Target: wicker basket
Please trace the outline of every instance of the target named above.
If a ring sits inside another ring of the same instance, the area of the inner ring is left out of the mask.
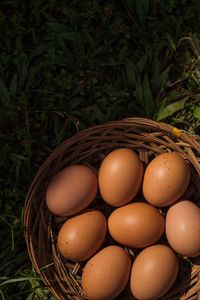
[[[192,181],[188,191],[188,197],[199,200],[200,192],[200,138],[196,137],[165,124],[142,118],[130,118],[125,120],[111,122],[90,128],[79,133],[67,140],[55,150],[39,169],[32,183],[26,198],[24,220],[26,242],[30,258],[36,271],[41,277],[45,284],[56,299],[85,299],[81,286],[81,274],[82,264],[74,264],[68,261],[63,261],[59,254],[56,243],[56,237],[58,225],[64,220],[61,218],[55,217],[48,211],[45,201],[45,193],[48,183],[55,174],[68,164],[77,163],[82,163],[90,165],[98,169],[100,162],[104,156],[117,147],[128,147],[138,152],[142,161],[146,163],[156,155],[163,152],[176,151],[180,153],[184,158],[190,162],[191,166]],[[200,299],[200,257],[192,260],[192,270],[187,260],[182,260],[180,275],[171,291],[161,299],[168,299],[195,300]],[[132,299],[128,289],[118,299]]]

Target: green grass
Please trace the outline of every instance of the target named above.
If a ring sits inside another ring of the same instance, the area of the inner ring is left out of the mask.
[[[37,169],[57,145],[80,130],[93,125],[132,116],[142,116],[169,123],[198,135],[200,131],[200,37],[199,30],[200,2],[196,0],[140,1],[123,0],[117,1],[51,1],[37,0],[33,1],[13,0],[6,1],[2,0],[0,6],[0,129],[1,150],[0,155],[0,234],[1,238],[0,251],[0,298],[5,299],[50,299],[50,296],[33,270],[29,260],[23,236],[22,218],[25,195]]]

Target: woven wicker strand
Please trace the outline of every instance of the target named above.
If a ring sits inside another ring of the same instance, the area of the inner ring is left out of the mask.
[[[195,197],[199,200],[200,192],[200,138],[166,124],[156,122],[148,119],[138,118],[130,118],[111,122],[86,129],[67,140],[58,147],[54,151],[43,164],[38,171],[31,185],[26,198],[24,217],[25,238],[29,255],[36,272],[39,274],[50,291],[55,298],[60,300],[71,299],[87,299],[84,295],[81,285],[81,272],[83,265],[61,259],[56,242],[57,225],[63,221],[62,218],[57,218],[50,213],[46,207],[45,196],[46,189],[49,182],[55,174],[68,165],[78,163],[83,163],[98,169],[101,161],[109,152],[116,148],[123,147],[131,148],[139,154],[142,161],[146,163],[160,153],[174,151],[178,152],[190,163],[192,176],[191,185],[188,191],[188,197]],[[181,267],[180,277],[168,294],[161,298],[164,300],[173,300],[177,299],[186,300],[196,300],[200,299],[200,256],[192,261],[192,269],[188,268],[189,263],[185,262]],[[123,299],[133,299],[128,289]]]

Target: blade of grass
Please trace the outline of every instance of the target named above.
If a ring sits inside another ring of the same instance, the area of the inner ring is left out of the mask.
[[[0,99],[5,106],[9,106],[9,105],[11,101],[9,92],[3,80],[0,77]]]
[[[6,298],[5,298],[3,293],[1,289],[0,290],[0,295],[2,300],[6,300]]]
[[[128,60],[125,65],[127,77],[128,82],[130,87],[133,88],[135,87],[136,83],[137,70],[133,62],[129,60]]]
[[[4,281],[1,283],[0,282],[0,287],[4,286],[8,284],[10,284],[26,281],[30,281],[31,279],[33,280],[37,279],[34,277],[24,277],[20,278],[16,278],[8,279]],[[37,278],[38,279],[36,280],[42,281],[42,280],[41,278]],[[0,281],[1,279],[3,277],[0,277]],[[5,279],[4,276],[3,278]]]
[[[144,76],[143,83],[143,87],[144,103],[144,108],[148,117],[152,117],[155,109],[153,98],[149,82],[148,74],[147,72]]]

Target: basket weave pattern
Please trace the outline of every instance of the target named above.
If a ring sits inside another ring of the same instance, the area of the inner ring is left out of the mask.
[[[141,118],[130,118],[119,121],[115,121],[93,127],[79,133],[67,140],[54,151],[39,169],[30,187],[26,200],[24,217],[25,237],[30,258],[36,271],[41,277],[56,299],[86,299],[81,287],[81,270],[84,264],[75,264],[69,261],[61,259],[56,242],[56,236],[59,227],[66,218],[56,217],[49,212],[46,205],[45,196],[47,185],[55,174],[68,165],[78,163],[83,163],[98,170],[101,161],[109,152],[117,148],[124,147],[130,148],[137,152],[144,164],[160,153],[172,151],[179,152],[186,160],[190,162],[192,179],[187,193],[188,199],[192,197],[198,201],[200,194],[200,138],[178,130],[168,125]],[[181,265],[180,277],[177,283],[163,299],[168,299],[195,300],[200,299],[200,258],[198,257],[192,261],[193,263],[192,269],[189,273],[188,263]],[[98,195],[92,206],[102,210],[107,210],[107,205],[98,202]],[[133,299],[128,291],[126,299]]]

